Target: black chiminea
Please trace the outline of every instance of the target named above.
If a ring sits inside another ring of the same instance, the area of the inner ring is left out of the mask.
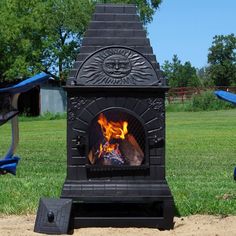
[[[62,192],[61,198],[69,198],[73,200],[72,212],[74,221],[74,227],[101,226],[119,226],[156,227],[166,229],[173,228],[174,201],[165,178],[165,93],[168,89],[166,85],[144,29],[137,14],[135,5],[115,5],[107,4],[97,6],[82,43],[80,53],[68,79],[66,88],[68,99],[68,126],[67,147],[68,157],[67,175]]]
[[[85,34],[79,54],[65,87],[68,98],[67,137],[67,175],[61,195],[62,199],[72,199],[72,212],[71,219],[73,228],[96,226],[123,227],[156,227],[162,229],[173,229],[174,203],[173,198],[165,178],[165,94],[168,89],[166,85],[144,29],[137,14],[135,5],[121,5],[101,4],[96,6],[96,10]]]

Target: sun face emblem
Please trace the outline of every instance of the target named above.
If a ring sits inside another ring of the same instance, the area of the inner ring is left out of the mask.
[[[111,56],[105,59],[103,63],[103,69],[105,73],[109,76],[116,78],[121,78],[126,76],[129,74],[130,74],[132,68],[130,62],[125,56],[121,55],[111,55]]]
[[[100,85],[136,85],[141,84],[145,81],[152,80],[155,76],[154,71],[150,63],[140,54],[134,51],[130,50],[126,48],[108,48],[101,50],[94,54],[84,62],[79,71],[77,78],[78,84],[82,84],[93,85],[95,84]]]

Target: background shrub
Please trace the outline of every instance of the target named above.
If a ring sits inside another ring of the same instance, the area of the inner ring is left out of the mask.
[[[218,99],[214,94],[214,92],[209,90],[210,91],[202,92],[201,94],[197,94],[193,96],[190,100],[185,101],[184,103],[170,104],[167,105],[167,111],[174,111],[172,112],[179,111],[205,111],[222,110],[235,108],[236,107],[232,104],[228,102]]]
[[[186,111],[210,111],[215,110],[230,109],[235,107],[234,105],[230,103],[219,99],[215,96],[213,91],[207,91],[193,96],[190,102],[186,107]]]

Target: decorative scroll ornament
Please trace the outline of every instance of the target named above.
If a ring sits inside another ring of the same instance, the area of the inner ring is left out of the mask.
[[[76,111],[71,108],[68,109],[68,113],[67,117],[68,121],[72,122],[75,121],[77,116],[76,115]]]
[[[83,97],[72,97],[70,98],[71,108],[72,106],[75,110],[78,109],[78,110],[87,103],[87,99]]]
[[[150,62],[143,56],[139,53],[131,49],[119,47],[112,47],[103,49],[95,53],[84,62],[81,67],[78,73],[77,78],[77,84],[84,85],[148,85],[157,84],[159,81],[157,75]]]
[[[84,107],[89,103],[95,100],[96,98],[93,97],[89,98],[84,97],[80,96],[81,97],[71,97],[69,100],[68,118],[69,121],[72,121],[77,120],[79,112],[81,112]]]
[[[161,112],[159,111],[163,111],[164,106],[164,102],[162,98],[149,98],[148,100],[147,98],[147,102],[149,106],[149,107],[155,110]]]

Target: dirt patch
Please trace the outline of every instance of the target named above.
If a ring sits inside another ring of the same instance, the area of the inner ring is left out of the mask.
[[[236,216],[232,216],[224,217],[220,216],[198,215],[186,217],[180,218],[175,218],[175,225],[174,230],[166,231],[159,231],[158,229],[138,228],[86,228],[76,229],[74,232],[74,236],[140,236],[174,236],[178,235],[185,236],[236,236]],[[31,215],[29,216],[0,216],[0,236],[33,236],[42,235],[33,232],[35,217]]]

